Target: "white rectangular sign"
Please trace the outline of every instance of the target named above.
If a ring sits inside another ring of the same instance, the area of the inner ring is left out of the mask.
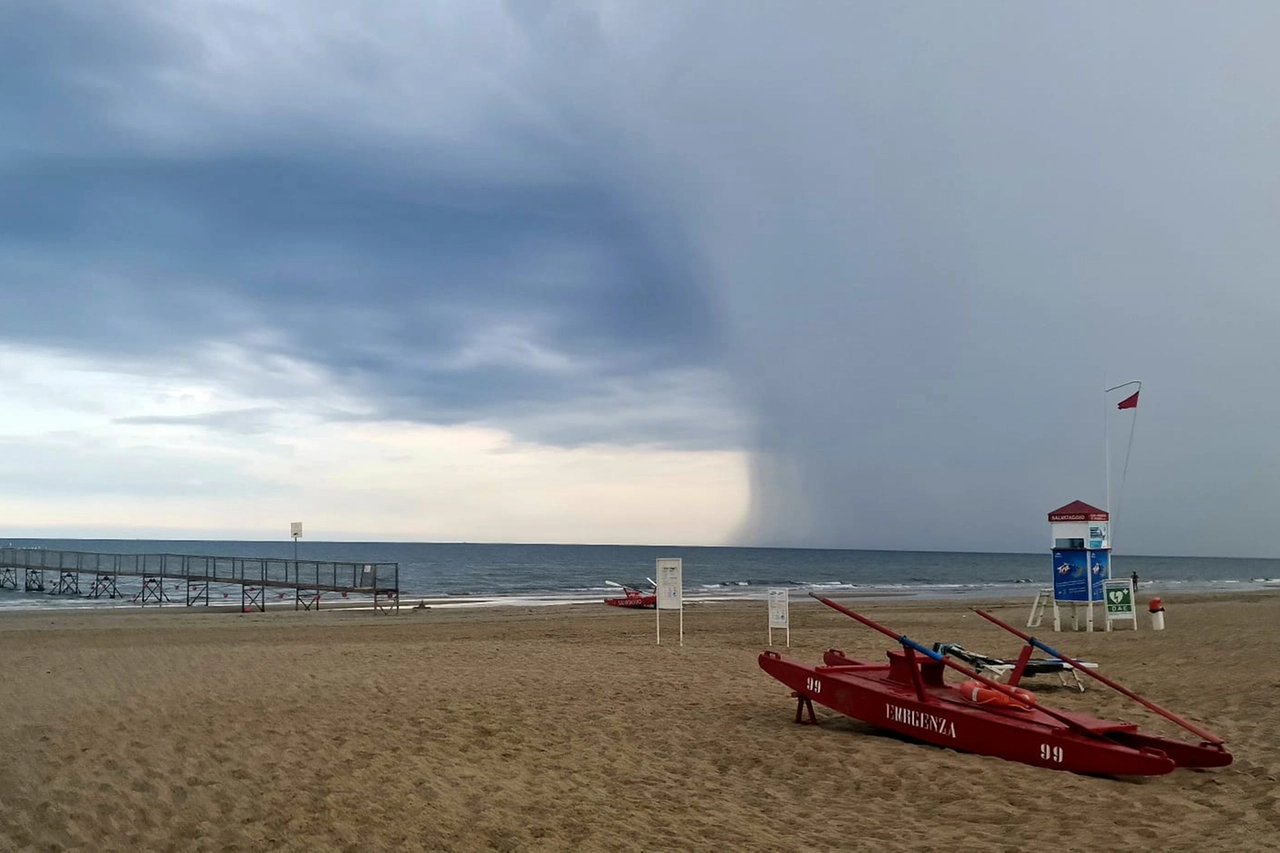
[[[292,522],[290,527],[291,527],[290,535],[295,538],[302,536],[302,522]]]
[[[681,610],[683,590],[682,579],[682,558],[662,558],[656,560],[657,584],[657,610]]]
[[[1132,620],[1134,629],[1138,629],[1138,623],[1136,611],[1135,591],[1131,579],[1108,579],[1103,581],[1106,630],[1112,631],[1112,621],[1125,620]]]
[[[769,628],[785,629],[789,627],[789,589],[769,589],[768,597]]]

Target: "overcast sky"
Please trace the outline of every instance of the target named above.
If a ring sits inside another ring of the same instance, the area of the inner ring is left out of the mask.
[[[0,0],[0,516],[5,534],[287,538],[288,522],[302,519],[308,538],[777,545],[1010,551],[1048,547],[1047,511],[1074,499],[1105,503],[1104,412],[1109,412],[1116,547],[1131,553],[1277,556],[1269,531],[1280,497],[1280,238],[1278,5],[778,2],[323,2],[319,0]],[[1123,492],[1119,488],[1133,416],[1101,389],[1133,378],[1145,382]]]

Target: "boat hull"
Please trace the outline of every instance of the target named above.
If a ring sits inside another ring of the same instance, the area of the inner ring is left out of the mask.
[[[656,608],[657,595],[645,595],[643,596],[630,596],[618,598],[612,598],[604,599],[605,604],[613,606],[630,609]]]
[[[978,706],[966,701],[957,689],[942,682],[940,663],[926,661],[920,668],[925,699],[921,699],[913,680],[902,676],[908,663],[901,652],[890,652],[891,664],[873,664],[850,659],[837,652],[828,652],[823,666],[808,666],[768,651],[759,656],[760,668],[802,697],[844,715],[931,744],[1057,770],[1096,775],[1131,776],[1159,775],[1171,772],[1182,763],[1160,748],[1165,743],[1191,751],[1181,757],[1230,763],[1230,756],[1223,751],[1137,734],[1137,725],[1100,720],[1081,714],[1070,714],[1075,723],[1091,731],[1083,732],[1036,709],[1009,709]],[[1111,738],[1129,738],[1128,745]],[[1182,766],[1221,766],[1200,763]]]

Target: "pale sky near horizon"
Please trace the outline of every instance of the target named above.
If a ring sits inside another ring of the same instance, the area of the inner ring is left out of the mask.
[[[393,0],[363,7],[334,0],[10,0],[0,17],[0,537],[287,538],[289,521],[303,520],[309,539],[653,543],[1024,551],[1048,547],[1047,511],[1075,499],[1105,503],[1104,411],[1109,423],[1116,548],[1143,554],[1280,556],[1268,533],[1280,495],[1276,327],[1280,314],[1280,118],[1276,4],[787,3],[770,1],[701,3]],[[1122,493],[1119,489],[1133,417],[1101,389],[1131,378],[1145,382]]]

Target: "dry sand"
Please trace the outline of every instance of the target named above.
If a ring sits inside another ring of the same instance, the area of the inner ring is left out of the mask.
[[[1084,777],[911,743],[819,708],[819,727],[793,725],[794,699],[755,665],[766,636],[764,603],[702,604],[686,609],[684,647],[675,646],[675,617],[668,614],[661,648],[654,645],[654,614],[594,606],[482,611],[405,610],[397,617],[347,612],[242,614],[217,612],[6,614],[0,624],[0,849],[183,850],[752,850],[985,851],[1138,849],[1214,851],[1280,849],[1280,593],[1166,599],[1167,630],[1112,633],[1051,635],[1069,653],[1100,662],[1103,672],[1225,737],[1236,759],[1231,767],[1133,781]],[[925,642],[948,641],[1011,658],[1020,642],[969,614],[964,603],[877,599],[858,608]],[[828,646],[880,660],[886,639],[807,599],[793,605],[792,656],[815,663]],[[1099,686],[1077,695],[1048,676],[1029,681],[1045,703],[1147,723],[1152,715]],[[1029,600],[993,608],[1014,625],[1025,622]]]

